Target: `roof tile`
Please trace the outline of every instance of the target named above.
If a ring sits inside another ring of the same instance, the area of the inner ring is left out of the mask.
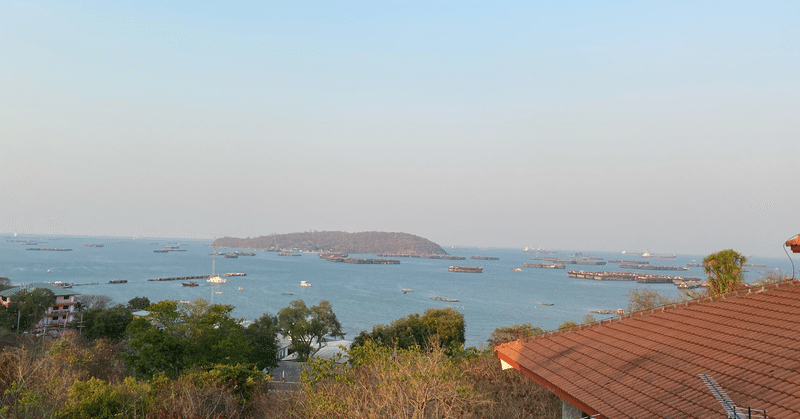
[[[758,288],[659,310],[638,313],[618,319],[502,345],[495,348],[499,357],[512,361],[551,387],[564,390],[564,396],[593,409],[608,417],[705,417],[723,414],[722,409],[697,375],[703,373],[712,375],[737,403],[759,409],[767,409],[771,416],[781,411],[785,417],[800,415],[800,311],[800,280]]]

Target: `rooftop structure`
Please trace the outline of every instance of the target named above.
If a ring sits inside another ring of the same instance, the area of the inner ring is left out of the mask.
[[[565,402],[564,417],[580,417],[580,412],[599,418],[624,418],[667,417],[672,418],[729,417],[726,409],[712,391],[702,377],[712,377],[726,397],[737,407],[765,410],[768,417],[800,417],[800,281],[794,280],[635,313],[613,319],[507,343],[494,348],[504,366],[518,369],[523,375],[556,394]]]

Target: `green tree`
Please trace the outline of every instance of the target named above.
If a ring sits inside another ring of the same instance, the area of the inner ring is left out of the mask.
[[[37,288],[32,290],[21,289],[10,297],[10,302],[6,310],[0,310],[0,324],[5,328],[19,333],[29,331],[35,327],[43,317],[48,308],[54,304],[57,299],[51,290],[42,288]]]
[[[731,249],[727,249],[706,256],[703,260],[703,266],[708,277],[709,285],[709,290],[712,294],[717,295],[735,291],[741,288],[744,284],[744,278],[743,265],[747,262],[747,258],[739,253]]]
[[[344,334],[341,329],[341,325],[336,316],[329,301],[321,300],[318,305],[310,307],[310,314],[309,331],[316,340],[318,344],[322,344],[323,339],[327,336],[339,337],[343,338]]]
[[[277,336],[279,331],[278,322],[278,318],[273,315],[265,313],[246,328],[245,332],[250,348],[250,355],[249,362],[255,364],[259,370],[275,368],[278,364],[278,340]]]
[[[217,364],[231,365],[248,364],[251,350],[241,320],[232,317],[233,305],[209,304],[205,299],[199,299],[192,303],[179,303],[173,300],[166,300],[151,304],[148,308],[150,313],[147,317],[133,320],[127,328],[127,332],[130,336],[126,360],[140,376],[150,376],[159,372],[173,378],[190,366],[195,365],[202,368],[208,368]]]
[[[532,336],[544,334],[544,330],[538,327],[533,327],[529,322],[522,325],[516,325],[509,327],[501,327],[494,330],[491,336],[487,341],[490,346],[494,347],[504,343]]]
[[[559,325],[558,330],[562,330],[571,328],[577,326],[578,326],[578,324],[572,321],[566,321]]]
[[[371,340],[387,346],[401,348],[409,348],[416,347],[428,350],[433,343],[452,352],[461,347],[465,341],[464,331],[465,324],[463,315],[450,307],[442,309],[427,309],[422,316],[416,313],[394,321],[389,325],[374,325],[372,332],[363,331],[354,339],[353,346],[356,347],[362,345]]]
[[[12,286],[9,278],[5,277],[0,277],[0,291],[1,291],[12,288],[14,286]]]
[[[309,320],[311,312],[302,299],[291,301],[289,306],[282,309],[278,312],[278,324],[282,334],[289,337],[292,343],[292,349],[297,353],[299,360],[306,360],[311,354],[313,350],[312,346],[313,336],[310,331],[310,325]]]
[[[289,306],[282,309],[278,312],[278,325],[282,334],[290,338],[292,342],[292,348],[298,355],[298,359],[305,360],[314,353],[313,342],[315,338],[321,346],[325,336],[344,336],[341,330],[341,325],[332,309],[330,302],[322,300],[317,306],[307,307],[302,298],[291,302]]]
[[[111,340],[118,341],[125,337],[126,329],[133,319],[131,312],[127,307],[120,305],[116,305],[109,308],[94,308],[81,311],[79,315],[80,322],[76,322],[73,326],[75,328],[80,328],[82,335],[86,338],[91,340],[101,338],[106,338]]]
[[[135,297],[128,301],[128,308],[133,311],[144,310],[150,305],[150,300],[146,297]]]

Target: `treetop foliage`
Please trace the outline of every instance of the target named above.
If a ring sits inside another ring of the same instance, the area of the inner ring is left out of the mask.
[[[288,336],[292,342],[292,348],[300,360],[306,360],[314,353],[313,342],[316,338],[317,343],[321,346],[325,336],[343,337],[340,324],[329,301],[323,300],[317,305],[309,308],[302,299],[291,301],[289,306],[280,310],[277,317],[279,329],[284,336]]]
[[[363,331],[354,339],[353,348],[362,345],[371,340],[387,346],[406,349],[414,347],[425,349],[430,348],[434,345],[453,351],[463,347],[465,340],[465,323],[463,314],[449,307],[441,309],[427,309],[422,316],[416,313],[411,314],[404,318],[395,320],[389,325],[374,325],[372,332]]]
[[[722,294],[738,290],[744,285],[744,277],[743,266],[747,259],[745,256],[731,249],[727,249],[706,256],[703,260],[703,266],[709,281],[709,291],[715,295]]]

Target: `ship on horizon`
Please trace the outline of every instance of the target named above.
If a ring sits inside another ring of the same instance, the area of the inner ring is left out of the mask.
[[[645,250],[641,255],[641,257],[646,258],[667,259],[676,259],[676,255],[674,254],[652,254],[648,252]]]

